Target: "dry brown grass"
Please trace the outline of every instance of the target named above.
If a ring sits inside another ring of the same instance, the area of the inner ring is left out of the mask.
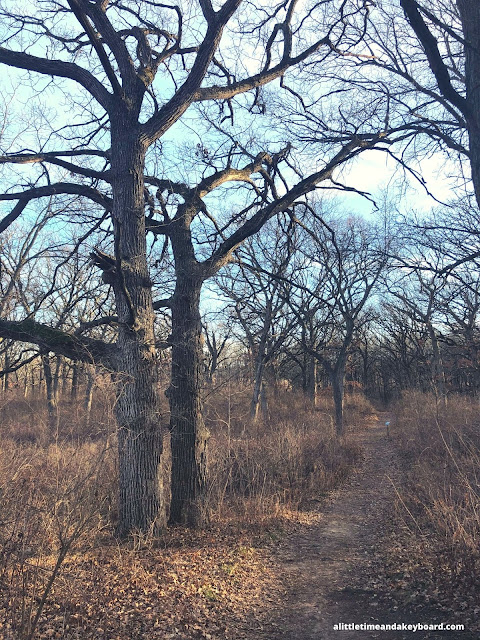
[[[443,585],[450,582],[452,586],[479,587],[478,579],[480,564],[480,424],[478,400],[460,396],[450,397],[447,406],[432,395],[411,392],[396,406],[393,432],[403,457],[406,480],[398,512],[404,522],[422,541],[425,553]]]
[[[279,597],[280,587],[268,571],[258,548],[301,513],[297,510],[311,508],[347,475],[360,452],[347,438],[339,442],[334,434],[329,400],[313,410],[300,395],[283,392],[270,401],[269,417],[254,424],[248,418],[249,389],[236,389],[235,394],[227,388],[207,400],[207,420],[212,433],[208,506],[212,515],[212,527],[200,532],[189,532],[180,528],[167,531],[161,539],[150,540],[138,535],[127,543],[118,544],[113,535],[116,511],[116,483],[115,436],[110,392],[97,394],[90,423],[86,426],[83,408],[67,401],[60,405],[59,428],[53,433],[48,430],[44,402],[40,398],[27,402],[13,392],[2,400],[1,409],[4,428],[0,440],[0,635],[4,639],[60,638],[205,638],[243,637],[239,630],[244,624],[247,636],[254,600]]]

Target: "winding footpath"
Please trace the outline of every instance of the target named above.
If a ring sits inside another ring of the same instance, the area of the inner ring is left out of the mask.
[[[372,559],[372,546],[385,535],[387,517],[393,508],[395,489],[400,473],[392,443],[386,432],[385,421],[389,416],[381,414],[371,419],[369,428],[358,432],[354,436],[365,450],[365,460],[342,488],[336,491],[314,524],[305,526],[282,544],[275,555],[276,571],[281,575],[285,589],[285,598],[276,611],[272,610],[267,623],[257,638],[268,640],[339,640],[343,638],[366,640],[395,638],[396,640],[442,638],[465,640],[473,640],[473,636],[467,632],[387,631],[340,631],[334,629],[334,625],[356,623],[381,624],[438,622],[429,611],[416,612],[386,610],[386,605],[370,585],[375,583],[375,565]]]

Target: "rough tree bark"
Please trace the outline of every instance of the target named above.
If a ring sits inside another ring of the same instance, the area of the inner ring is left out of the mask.
[[[116,414],[118,425],[119,477],[119,535],[123,536],[135,530],[158,532],[166,523],[166,504],[159,479],[162,448],[162,434],[159,419],[159,399],[157,385],[157,368],[154,329],[154,314],[150,280],[146,256],[146,236],[144,206],[144,169],[146,145],[141,142],[136,119],[121,110],[112,120],[111,142],[112,154],[111,167],[113,203],[112,216],[114,229],[115,263],[112,283],[114,288],[119,327],[117,345],[117,369],[120,374],[117,386]]]
[[[195,259],[188,229],[184,228],[172,237],[172,245],[176,262],[176,287],[171,301],[172,323],[172,364],[171,383],[167,393],[170,405],[171,416],[170,420],[172,467],[170,522],[197,526],[207,522],[208,516],[204,502],[206,488],[207,466],[207,446],[209,434],[204,422],[202,409],[203,355],[202,327],[200,313],[200,296],[203,279],[199,274],[198,264]]]

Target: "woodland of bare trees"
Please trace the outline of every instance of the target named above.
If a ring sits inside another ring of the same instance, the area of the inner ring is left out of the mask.
[[[250,420],[266,415],[278,389],[301,390],[313,407],[319,390],[333,394],[335,427],[339,438],[348,430],[343,410],[346,385],[386,404],[407,389],[431,390],[446,402],[451,391],[476,395],[480,391],[478,322],[480,161],[480,6],[466,0],[386,0],[380,3],[362,0],[262,3],[257,6],[238,0],[187,0],[178,4],[98,0],[30,3],[21,9],[7,0],[0,4],[1,23],[0,62],[9,79],[2,88],[0,264],[0,351],[3,392],[17,385],[26,396],[42,388],[52,431],[57,428],[59,400],[81,394],[88,422],[97,379],[108,379],[114,390],[118,448],[118,535],[162,530],[168,523],[197,526],[208,521],[209,432],[204,417],[204,397],[232,379],[247,379],[251,387]],[[404,184],[382,198],[349,181],[349,172],[374,154],[387,157]],[[436,188],[422,177],[422,161],[433,157],[447,164],[454,189],[448,202],[435,201]],[[419,212],[408,197],[410,183],[432,195],[431,209]],[[159,481],[167,431],[171,458],[170,482]]]

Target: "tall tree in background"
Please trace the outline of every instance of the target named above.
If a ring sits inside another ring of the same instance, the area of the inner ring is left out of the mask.
[[[303,223],[304,238],[299,245],[309,267],[300,282],[294,275],[291,283],[299,288],[299,297],[291,296],[290,305],[297,317],[302,330],[302,346],[323,368],[332,386],[335,409],[335,424],[338,435],[344,435],[344,387],[347,359],[351,349],[355,333],[367,318],[365,311],[367,303],[374,292],[381,274],[387,266],[390,239],[382,228],[370,226],[361,219],[351,216],[344,219],[328,219],[312,211],[313,218],[308,227]]]
[[[280,352],[295,324],[295,318],[288,314],[288,283],[293,267],[293,256],[296,249],[292,221],[287,219],[286,224],[271,225],[264,228],[261,236],[248,240],[236,253],[236,262],[218,282],[225,297],[233,301],[232,314],[241,327],[248,350],[251,356],[252,368],[253,389],[250,407],[250,417],[254,422],[258,417],[260,405],[265,415],[267,407],[267,379],[266,371]]]

